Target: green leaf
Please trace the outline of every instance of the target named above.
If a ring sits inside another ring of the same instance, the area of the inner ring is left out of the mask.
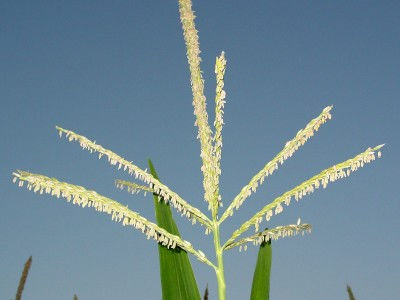
[[[187,253],[178,247],[174,249],[169,249],[166,247],[159,244],[158,246],[160,263],[160,272],[162,291],[162,300],[200,300],[200,295],[195,278]],[[154,200],[156,219],[158,225],[174,235],[180,236],[177,226],[173,218],[169,205],[162,200],[158,202],[158,195],[153,194]],[[150,159],[148,161],[150,171],[153,177],[158,180],[158,176]]]
[[[270,279],[270,275],[272,255],[271,241],[270,240],[267,242],[263,242],[260,246],[256,266],[254,273],[251,294],[250,300],[269,300]]]

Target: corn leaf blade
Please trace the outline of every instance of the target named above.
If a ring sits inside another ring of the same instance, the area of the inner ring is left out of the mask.
[[[253,278],[251,293],[250,300],[269,300],[270,278],[270,274],[272,258],[272,254],[271,241],[268,241],[261,244],[259,249],[257,261],[254,273]]]
[[[182,300],[186,300],[196,299],[200,300],[200,296],[196,281],[187,253],[179,248],[173,250],[159,244],[158,248],[159,252],[161,285],[162,289],[162,299],[166,300],[171,299]],[[158,195],[153,194],[157,225],[175,235],[180,236],[180,234],[171,212],[169,205],[162,200],[158,202]],[[149,168],[152,175],[158,180],[157,174],[151,160],[148,160]]]

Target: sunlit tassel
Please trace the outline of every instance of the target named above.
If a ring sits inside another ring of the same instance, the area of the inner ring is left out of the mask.
[[[213,200],[217,200],[217,202],[213,204],[214,214],[218,209],[218,207],[222,206],[221,200],[221,196],[219,194],[219,177],[221,173],[220,163],[221,159],[222,145],[222,128],[224,123],[223,120],[223,109],[226,102],[226,93],[223,89],[224,85],[224,77],[226,66],[226,61],[225,56],[223,50],[221,55],[216,58],[215,70],[216,76],[216,85],[215,108],[215,118],[214,122],[215,132],[213,139],[214,143],[213,154],[215,161],[214,165],[215,167],[213,187],[214,191],[214,196]]]
[[[58,131],[66,134],[66,137],[69,137],[71,141],[76,140],[85,149],[100,153],[107,157],[108,161],[113,165],[121,164],[127,171],[130,175],[143,181],[150,186],[151,185],[155,191],[166,199],[171,199],[175,208],[178,203],[187,210],[202,224],[210,227],[211,222],[208,217],[203,214],[200,210],[192,206],[180,197],[179,195],[172,191],[166,186],[156,179],[150,174],[123,158],[109,150],[91,141],[85,137],[77,134],[69,130],[64,129],[58,126],[55,127]]]
[[[137,194],[142,191],[143,193],[144,191],[144,196],[146,196],[146,192],[149,192],[154,193],[155,191],[150,187],[141,185],[131,182],[119,179],[115,181],[115,183],[116,187],[122,190],[125,188],[127,191],[133,194]]]
[[[59,181],[55,178],[51,178],[41,175],[19,170],[13,173],[13,182],[17,183],[21,187],[25,181],[27,185],[35,188],[45,189],[46,193],[59,197],[65,198],[68,202],[73,199],[72,203],[82,207],[89,206],[93,207],[97,211],[104,212],[110,215],[113,221],[122,222],[122,226],[130,225],[144,233],[149,240],[151,238],[158,242],[162,241],[167,243],[169,248],[174,248],[178,246],[184,250],[194,255],[203,262],[213,265],[200,250],[196,250],[192,247],[191,243],[182,239],[178,236],[172,234],[133,211],[113,200],[98,194],[97,192],[88,190],[83,187]]]
[[[272,214],[274,208],[276,214],[282,212],[283,208],[282,203],[289,205],[292,197],[294,197],[296,201],[300,199],[304,196],[312,193],[322,185],[325,189],[329,182],[333,182],[347,176],[352,172],[356,171],[361,166],[361,162],[369,163],[375,160],[375,152],[384,146],[384,143],[373,148],[369,148],[356,156],[343,162],[326,169],[287,192],[276,198],[272,202],[265,206],[246,222],[240,226],[241,227],[233,232],[227,243],[229,243],[233,241],[252,226],[254,226],[255,231],[258,231],[263,215],[268,222],[273,213]]]
[[[195,18],[190,1],[178,0],[179,6],[180,18],[182,25],[184,38],[187,51],[187,58],[189,66],[191,78],[191,82],[193,98],[194,114],[196,118],[195,124],[198,128],[198,137],[200,141],[201,149],[200,156],[202,160],[203,183],[204,191],[205,191],[204,198],[208,203],[212,203],[215,189],[213,182],[213,174],[215,171],[213,152],[211,138],[212,133],[208,121],[208,117],[206,109],[206,98],[204,95],[204,83],[200,67],[200,52],[197,32],[195,28],[194,20]]]
[[[304,235],[304,233],[311,233],[312,228],[310,224],[301,224],[300,217],[297,221],[297,224],[294,224],[282,226],[278,226],[274,228],[265,230],[248,237],[247,237],[235,242],[227,242],[224,246],[224,250],[228,250],[235,247],[239,247],[239,253],[243,248],[246,252],[247,248],[247,243],[251,243],[256,246],[260,244],[269,240],[276,240],[282,238],[294,236],[300,234]]]
[[[304,129],[299,130],[294,138],[286,143],[283,149],[269,162],[265,165],[263,169],[256,174],[250,181],[248,185],[244,186],[238,195],[236,196],[222,216],[220,221],[224,221],[227,217],[232,215],[234,208],[238,209],[249,196],[256,191],[259,186],[264,182],[265,177],[272,175],[274,171],[278,169],[278,164],[283,164],[285,160],[292,156],[294,152],[308,140],[319,128],[323,124],[332,117],[330,113],[332,106],[327,106],[319,116],[308,123]]]

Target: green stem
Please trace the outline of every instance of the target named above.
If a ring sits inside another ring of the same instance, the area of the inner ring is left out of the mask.
[[[215,270],[217,278],[218,288],[218,299],[221,300],[225,300],[226,298],[226,287],[224,273],[223,252],[223,250],[220,243],[219,228],[219,222],[215,220],[214,220],[213,224],[214,242],[216,254],[216,256],[218,264]]]

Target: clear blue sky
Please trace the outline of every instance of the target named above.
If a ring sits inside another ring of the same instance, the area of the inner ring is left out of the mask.
[[[69,204],[60,199],[34,194],[11,183],[11,174],[16,168],[42,174],[87,187],[127,205],[154,221],[152,196],[133,196],[114,188],[114,179],[130,177],[73,144],[58,138],[55,125],[73,130],[95,140],[143,168],[152,159],[162,181],[188,201],[204,210],[199,144],[196,138],[188,68],[176,1],[6,1],[0,2],[0,138],[0,299],[14,298],[23,263],[32,254],[33,263],[24,293],[25,299],[72,299],[74,292],[82,299],[161,299],[157,246],[140,233],[111,221],[110,217]],[[328,105],[333,105],[332,118],[272,176],[262,186],[222,228],[223,239],[258,210],[277,196],[325,168],[354,156],[369,147],[385,143],[382,158],[359,170],[350,177],[332,184],[293,204],[280,215],[271,219],[270,226],[292,223],[299,217],[314,226],[311,235],[280,240],[273,243],[271,300],[330,300],[347,299],[345,284],[350,283],[358,300],[395,299],[400,294],[399,219],[400,207],[396,181],[399,177],[399,158],[400,32],[400,1],[347,1],[250,1],[194,1],[210,119],[214,120],[215,58],[224,49],[228,61],[225,84],[227,95],[225,118],[221,186],[225,207],[248,181],[302,128]],[[248,299],[258,249],[250,246],[247,252],[229,251],[225,255],[228,299]],[[176,215],[176,220],[184,238],[213,258],[212,239],[199,227]],[[199,287],[202,292],[208,283],[211,299],[216,299],[216,280],[213,271],[196,260],[192,260]]]

